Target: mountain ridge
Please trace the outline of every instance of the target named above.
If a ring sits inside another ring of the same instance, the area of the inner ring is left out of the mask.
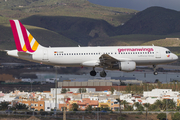
[[[150,7],[138,13],[129,20],[122,26],[119,26],[118,29],[117,34],[145,34],[162,35],[171,34],[173,33],[180,32],[180,12],[173,10],[160,7]]]

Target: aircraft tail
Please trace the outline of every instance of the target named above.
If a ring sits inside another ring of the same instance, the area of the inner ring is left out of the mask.
[[[32,53],[34,52],[41,46],[34,38],[29,32],[22,24],[19,20],[10,20],[10,22],[14,38],[14,39],[16,46],[17,50],[20,52],[28,52]]]

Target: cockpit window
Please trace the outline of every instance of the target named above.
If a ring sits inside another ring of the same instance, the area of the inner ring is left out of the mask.
[[[166,54],[170,54],[171,52],[170,51],[166,51]]]

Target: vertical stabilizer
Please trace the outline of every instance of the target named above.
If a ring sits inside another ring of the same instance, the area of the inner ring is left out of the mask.
[[[10,22],[14,38],[17,50],[20,52],[27,52],[27,51],[32,53],[36,51],[40,45],[29,32],[22,24],[19,20],[10,20]]]

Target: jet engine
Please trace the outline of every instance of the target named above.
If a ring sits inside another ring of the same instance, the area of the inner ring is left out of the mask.
[[[136,67],[136,63],[132,61],[126,61],[124,62],[120,62],[117,64],[112,66],[113,69],[119,69],[121,71],[126,71],[127,72],[134,71]]]

